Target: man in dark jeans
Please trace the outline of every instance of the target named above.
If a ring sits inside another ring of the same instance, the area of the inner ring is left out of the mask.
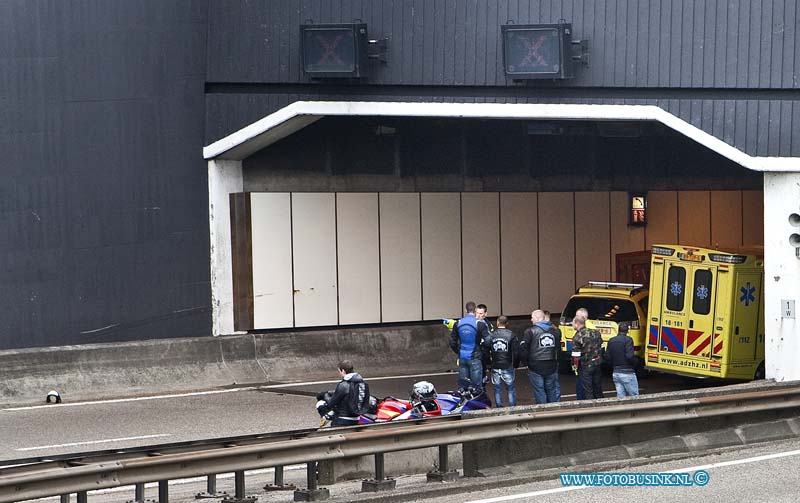
[[[471,387],[482,390],[483,368],[483,350],[481,343],[488,334],[487,324],[478,320],[475,315],[476,305],[474,301],[468,301],[465,306],[466,313],[453,328],[450,339],[450,347],[459,357],[459,371],[458,384],[460,388],[465,389]]]
[[[635,371],[636,363],[636,358],[634,354],[634,347],[632,339],[628,334],[630,325],[626,322],[620,322],[618,326],[618,335],[610,339],[607,345],[606,356],[607,361],[612,365],[613,371],[612,376],[618,398],[629,396],[639,396],[638,381]]]
[[[348,399],[351,386],[363,382],[363,377],[359,374],[354,372],[352,363],[347,360],[343,360],[338,365],[338,370],[341,380],[333,391],[325,392],[317,396],[317,409],[321,416],[331,419],[331,426],[349,426],[358,424],[358,412],[352,410]]]
[[[586,320],[582,315],[575,315],[572,324],[576,332],[573,341],[572,357],[575,365],[579,359],[579,378],[583,385],[585,399],[596,399],[603,398],[601,379],[602,347],[602,337],[596,329],[589,329],[585,326]]]
[[[508,403],[511,407],[516,406],[515,379],[515,368],[517,363],[519,350],[518,340],[513,332],[506,328],[508,321],[506,316],[498,316],[497,321],[497,329],[490,333],[483,341],[484,352],[489,355],[492,382],[495,395],[495,403],[497,407],[503,407],[502,383],[505,384],[508,394]]]
[[[560,348],[561,338],[560,331],[549,322],[545,321],[545,316],[543,310],[534,310],[531,315],[532,326],[526,329],[520,348],[521,361],[527,363],[529,371],[528,375],[533,391],[536,404],[556,402],[560,401],[560,387],[558,371],[558,352]]]

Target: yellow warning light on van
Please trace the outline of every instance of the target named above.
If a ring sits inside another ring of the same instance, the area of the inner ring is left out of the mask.
[[[696,255],[691,252],[693,251],[689,251],[685,253],[679,252],[677,257],[682,260],[694,262],[703,262],[704,258],[702,255]]]

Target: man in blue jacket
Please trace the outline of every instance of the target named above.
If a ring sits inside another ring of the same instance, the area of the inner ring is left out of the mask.
[[[459,357],[459,376],[458,381],[459,387],[465,389],[472,386],[478,389],[482,388],[483,371],[482,367],[483,353],[481,342],[488,334],[487,325],[477,319],[475,315],[476,305],[474,301],[468,301],[465,306],[466,314],[456,324],[451,332],[450,347]]]

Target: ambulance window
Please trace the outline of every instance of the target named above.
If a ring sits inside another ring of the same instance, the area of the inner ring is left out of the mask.
[[[682,311],[684,304],[686,271],[683,267],[677,266],[670,266],[668,274],[667,297],[667,309],[673,311]]]
[[[712,278],[711,270],[696,270],[694,277],[694,286],[692,310],[695,314],[704,315],[709,314],[711,306]]]

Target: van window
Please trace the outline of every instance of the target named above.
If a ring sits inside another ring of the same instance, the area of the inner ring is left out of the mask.
[[[609,320],[617,322],[624,321],[633,321],[639,319],[634,303],[628,300],[612,298],[594,297],[572,297],[563,311],[562,316],[569,322],[573,319],[577,310],[582,307],[587,309],[590,320]]]
[[[667,309],[673,311],[682,311],[684,306],[686,271],[683,267],[673,265],[669,267],[668,278],[666,289],[667,297]]]
[[[704,315],[709,314],[711,308],[712,274],[710,270],[696,270],[694,276],[694,291],[692,309],[695,314]]]

